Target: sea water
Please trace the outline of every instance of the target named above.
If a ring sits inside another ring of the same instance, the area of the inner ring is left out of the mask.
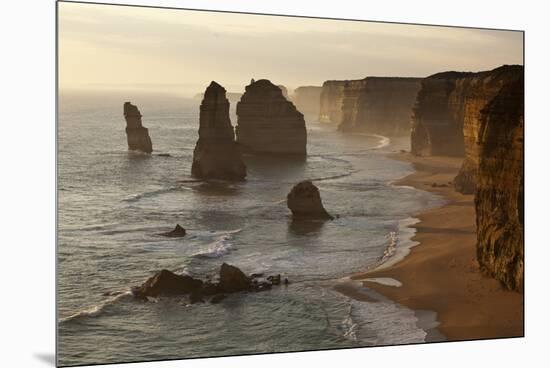
[[[200,100],[142,93],[62,94],[59,100],[58,139],[58,356],[60,365],[72,365],[352,347],[424,342],[427,335],[414,312],[383,298],[369,302],[353,300],[334,290],[334,285],[353,273],[394,260],[410,246],[412,216],[420,210],[439,204],[441,200],[431,194],[411,188],[395,186],[392,182],[413,172],[411,165],[388,158],[388,153],[408,148],[408,140],[369,135],[340,134],[334,125],[318,123],[314,117],[307,117],[308,155],[306,160],[244,155],[248,174],[245,182],[199,181],[190,176],[193,150],[197,139]],[[266,292],[232,294],[219,304],[202,303],[190,305],[185,297],[160,298],[145,302],[135,300],[129,290],[162,268],[203,278],[214,277],[223,261],[236,266],[248,273],[280,274],[290,280],[290,285],[278,287]],[[295,183],[309,178],[318,186],[326,209],[338,218],[332,221],[293,224],[285,197]],[[154,153],[150,155],[127,151],[122,105],[128,99],[139,107],[153,143]],[[187,229],[185,238],[165,238],[156,234],[173,229],[177,222]],[[235,107],[231,105],[231,121],[236,124]]]

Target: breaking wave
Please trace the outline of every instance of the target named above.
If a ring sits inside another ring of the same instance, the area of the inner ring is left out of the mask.
[[[89,317],[96,317],[100,315],[104,312],[106,308],[114,304],[119,301],[124,300],[129,300],[132,296],[132,291],[127,291],[123,292],[112,293],[112,297],[99,304],[81,311],[75,313],[67,317],[59,319],[59,323],[65,323]]]

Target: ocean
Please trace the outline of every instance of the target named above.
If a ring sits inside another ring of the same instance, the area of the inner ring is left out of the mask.
[[[409,148],[409,139],[337,133],[335,125],[317,123],[316,118],[306,118],[308,138],[307,160],[245,155],[248,174],[246,182],[200,181],[190,177],[193,150],[197,140],[200,100],[143,93],[88,93],[66,92],[59,97],[58,136],[58,228],[57,262],[58,364],[74,365],[324,349],[426,342],[428,332],[420,314],[392,302],[357,284],[353,286],[375,300],[371,302],[353,300],[333,289],[338,283],[350,283],[349,274],[392,262],[405,254],[412,243],[414,213],[441,204],[442,200],[435,195],[412,188],[395,186],[392,182],[413,172],[412,165],[386,157],[391,152]],[[215,276],[223,262],[239,267],[246,273],[282,274],[291,283],[265,292],[232,294],[219,304],[189,304],[186,297],[159,298],[149,302],[135,301],[129,290],[162,268],[203,278]],[[295,183],[308,178],[319,188],[326,210],[337,218],[328,222],[292,223],[285,197]],[[154,145],[152,156],[128,151],[122,105],[126,100],[138,105]],[[188,231],[184,238],[165,238],[156,234],[173,229],[178,222]],[[231,105],[231,121],[236,125],[235,106]]]

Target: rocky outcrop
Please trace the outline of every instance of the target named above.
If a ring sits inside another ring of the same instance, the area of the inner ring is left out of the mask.
[[[306,116],[311,116],[317,118],[320,113],[320,103],[322,87],[314,86],[302,86],[295,89],[292,96],[292,101],[295,105],[298,110]]]
[[[344,97],[344,90],[346,82],[355,82],[353,81],[346,81],[331,80],[323,82],[320,98],[320,104],[319,121],[322,123],[327,123],[340,124],[342,120],[342,105]]]
[[[311,181],[302,181],[294,186],[287,196],[287,206],[291,211],[294,219],[334,219],[325,209],[322,203],[319,190]]]
[[[268,80],[263,79],[254,82],[247,86],[246,90],[237,106],[236,111],[238,118],[238,123],[236,129],[237,142],[243,150],[254,153],[287,154],[306,156],[307,136],[303,114],[298,111],[295,106],[284,97],[280,88],[273,84]]]
[[[261,275],[255,275],[247,276],[238,268],[229,264],[223,263],[219,272],[219,282],[215,283],[208,281],[203,281],[188,275],[179,275],[167,270],[161,270],[145,281],[141,286],[132,288],[133,295],[138,299],[147,300],[147,297],[172,296],[188,295],[190,303],[203,302],[205,297],[212,296],[210,301],[215,304],[220,302],[225,296],[225,294],[246,291],[262,291],[271,289],[273,286],[280,285],[281,277],[280,275],[269,276],[264,280]],[[285,278],[285,285],[290,284]]]
[[[283,96],[287,99],[289,98],[288,91],[288,89],[283,85],[277,85],[281,90]]]
[[[162,233],[159,234],[159,235],[167,237],[184,237],[186,234],[186,230],[178,224],[177,224],[174,230],[168,232]]]
[[[444,72],[433,75],[423,80],[413,111],[411,138],[411,152],[416,155],[421,156],[439,155],[460,157],[465,156],[465,170],[461,170],[465,180],[458,180],[458,189],[470,181],[467,177],[475,176],[467,171],[477,165],[469,160],[476,155],[473,151],[477,135],[475,127],[481,109],[493,98],[503,84],[508,82],[523,67],[519,66],[503,66],[497,69],[477,73],[465,72]],[[472,192],[472,189],[464,191]]]
[[[215,82],[211,82],[205,93],[200,109],[199,137],[194,150],[192,168],[192,175],[199,178],[212,179],[237,180],[243,180],[246,176],[246,167],[242,160],[238,147],[235,142],[235,138],[234,131],[229,118],[229,102],[225,95],[225,89],[220,85]]]
[[[149,153],[153,152],[151,139],[148,133],[148,129],[142,126],[141,114],[137,107],[129,102],[125,102],[123,107],[124,111],[124,116],[127,124],[126,129],[128,148],[131,150],[140,151],[145,153]]]
[[[481,124],[482,111],[500,91],[506,85],[515,83],[523,77],[523,66],[514,65],[512,66],[503,66],[487,72],[477,73],[469,77],[457,80],[456,95],[461,95],[459,102],[463,104],[462,118],[463,122],[464,152],[464,159],[463,164],[454,182],[455,189],[460,192],[466,194],[473,194],[475,190],[477,174],[480,154],[478,141]]]
[[[477,258],[482,270],[498,280],[508,289],[522,291],[524,280],[524,116],[524,92],[523,75],[520,78],[502,86],[495,96],[481,111],[479,118],[479,127],[477,135],[478,169],[475,196],[475,203],[477,230]]]
[[[463,122],[463,104],[460,100],[461,92],[456,90],[459,81],[472,75],[474,73],[445,72],[436,74],[424,79],[421,84],[421,88],[417,96],[417,100],[413,108],[411,138],[411,153],[420,156],[440,155],[461,157],[464,153]]]
[[[420,88],[421,78],[375,77],[368,77],[362,80],[354,81],[347,81],[344,85],[341,119],[338,129],[345,132],[362,132],[394,136],[410,134],[412,109]]]

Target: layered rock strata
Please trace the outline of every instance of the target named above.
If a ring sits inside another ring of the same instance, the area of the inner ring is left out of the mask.
[[[287,206],[291,211],[294,219],[334,219],[325,209],[322,202],[319,190],[311,181],[302,181],[294,186],[287,196]]]
[[[137,107],[129,102],[125,102],[123,106],[124,116],[127,124],[126,129],[128,148],[131,150],[140,151],[146,153],[150,153],[153,151],[152,144],[148,131],[148,129],[142,126],[142,116]]]
[[[462,109],[464,152],[464,159],[463,164],[454,182],[455,189],[460,192],[466,194],[471,194],[475,191],[477,172],[480,154],[479,150],[480,146],[478,143],[483,108],[487,107],[504,86],[515,83],[519,80],[523,78],[523,66],[513,65],[511,66],[503,66],[487,72],[481,72],[466,78],[461,79],[456,81],[455,93],[453,93],[456,97],[461,96],[459,102],[463,105]]]
[[[342,105],[344,97],[344,90],[346,82],[351,82],[347,81],[330,80],[324,82],[321,90],[320,99],[320,104],[319,121],[322,123],[340,124],[342,120]]]
[[[288,101],[283,95],[281,89],[267,80],[263,79],[254,82],[247,86],[246,90],[237,106],[236,111],[238,118],[238,123],[236,129],[236,141],[244,151],[255,153],[286,154],[306,156],[307,134],[303,114],[298,111],[292,102]]]
[[[344,98],[342,104],[342,117],[338,130],[346,132],[363,132],[393,136],[410,134],[412,109],[415,103],[422,79],[418,78],[378,77],[368,77],[359,81],[350,81],[344,84]]]
[[[242,160],[238,147],[235,142],[235,138],[234,131],[229,118],[229,102],[226,97],[226,91],[222,86],[213,81],[206,90],[200,109],[199,137],[194,150],[192,168],[192,175],[199,178],[212,179],[237,180],[243,180],[246,176],[246,167]]]
[[[523,76],[519,79],[504,85],[487,105],[481,110],[477,132],[477,151],[479,155],[475,201],[477,232],[477,258],[483,271],[500,281],[508,289],[522,291],[524,280],[524,130],[524,91]]]
[[[295,89],[292,96],[292,101],[295,105],[298,110],[305,115],[317,118],[320,112],[320,103],[322,87],[314,86],[302,86]]]

